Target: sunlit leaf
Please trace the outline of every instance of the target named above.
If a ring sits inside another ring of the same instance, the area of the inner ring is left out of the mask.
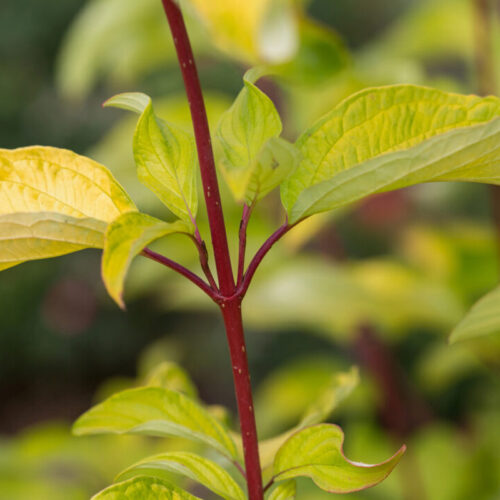
[[[500,287],[495,289],[480,299],[471,309],[462,321],[454,329],[450,337],[450,342],[454,343],[456,342],[474,339],[500,333]]]
[[[125,278],[133,258],[140,254],[145,247],[154,241],[169,234],[189,231],[189,227],[182,221],[167,223],[145,214],[137,212],[131,212],[122,215],[110,224],[106,233],[102,263],[102,276],[109,294],[120,306],[124,308],[123,295],[123,290]]]
[[[219,49],[223,51],[231,57],[239,59],[251,64],[261,62],[276,63],[285,61],[292,57],[297,48],[298,40],[296,11],[291,1],[287,0],[255,0],[251,2],[242,2],[238,0],[219,0],[215,2],[208,2],[204,0],[187,0],[191,5],[207,28],[211,39]]]
[[[124,482],[119,483],[109,487],[92,497],[92,500],[193,500],[200,499],[162,479],[147,477],[137,477]]]
[[[157,436],[176,436],[204,443],[213,447],[223,454],[232,458],[237,458],[237,451],[233,441],[223,426],[202,407],[180,392],[173,391],[158,387],[145,387],[136,389],[127,390],[114,395],[88,411],[80,417],[74,425],[73,430],[76,435],[111,433],[123,434],[127,433]]]
[[[222,172],[227,183],[237,200],[241,200],[245,198],[250,181],[257,165],[256,159],[262,149],[270,139],[278,137],[282,129],[280,117],[273,103],[251,80],[251,74],[247,73],[244,78],[244,87],[229,110],[221,118],[216,133],[216,150],[218,158],[218,165]],[[286,154],[285,147],[282,143],[275,142],[273,147],[282,146],[282,152]],[[261,162],[266,163],[266,157]]]
[[[375,465],[370,465],[349,461],[343,454],[342,448],[344,436],[340,428],[331,424],[322,424],[306,428],[296,433],[287,440],[277,453],[273,467],[275,480],[289,479],[303,476],[311,478],[317,486],[326,491],[333,493],[346,493],[361,490],[376,485],[387,477],[397,464],[405,451],[405,447],[401,448],[395,455],[385,462]]]
[[[165,122],[155,115],[151,99],[144,94],[136,93],[127,93],[118,95],[106,101],[105,106],[112,106],[141,113],[136,129],[133,142],[134,156],[137,165],[139,179],[158,196],[161,201],[176,215],[187,223],[192,225],[198,208],[198,195],[196,185],[197,155],[193,136],[178,126]]]
[[[54,257],[86,248],[103,248],[104,234],[109,222],[123,213],[135,210],[135,205],[107,169],[90,159],[66,150],[47,147],[30,147],[13,150],[0,149],[0,271],[29,260]]]
[[[127,469],[119,475],[118,480],[139,476],[157,477],[161,478],[165,472],[172,472],[186,477],[201,484],[219,496],[227,500],[245,500],[245,495],[239,486],[226,470],[214,462],[193,453],[185,452],[169,452],[144,459],[136,464]]]
[[[500,115],[500,100],[494,97],[483,98],[448,93],[407,84],[364,90],[344,101],[300,137],[297,144],[303,155],[301,164],[282,186],[282,198],[293,223],[312,214],[346,205],[373,193],[395,189],[422,182],[453,180],[494,183],[500,181],[495,165],[499,153],[496,148],[500,131],[500,122],[494,119]]]
[[[278,484],[272,491],[267,500],[294,500],[296,496],[296,480],[290,480],[285,482]]]
[[[162,387],[166,389],[178,391],[182,392],[191,398],[197,398],[198,391],[188,374],[180,366],[175,363],[167,361],[164,361],[154,368],[148,376],[146,385],[156,387]]]

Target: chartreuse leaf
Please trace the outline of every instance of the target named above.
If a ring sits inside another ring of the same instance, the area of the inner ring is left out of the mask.
[[[474,305],[462,321],[454,329],[450,337],[450,343],[474,339],[500,333],[500,286],[483,297],[477,302]]]
[[[336,373],[332,375],[330,380],[317,397],[307,408],[303,414],[299,424],[290,430],[274,437],[261,442],[259,447],[262,465],[265,468],[271,463],[277,451],[289,437],[299,430],[305,427],[320,423],[327,420],[340,403],[349,396],[359,383],[359,371],[357,367],[352,367],[350,371]]]
[[[195,500],[200,499],[162,479],[149,477],[137,477],[111,486],[94,496],[91,500]]]
[[[162,478],[165,473],[176,473],[182,475],[199,483],[226,500],[245,500],[245,495],[240,487],[225,469],[214,462],[193,453],[185,452],[169,452],[147,458],[135,464],[121,473],[117,480],[127,479],[131,477],[141,476],[156,477]]]
[[[198,206],[198,197],[196,183],[197,159],[195,144],[192,134],[175,125],[165,122],[155,115],[151,98],[145,94],[137,93],[127,93],[117,95],[105,102],[105,106],[112,106],[140,113],[140,117],[135,132],[133,142],[134,157],[136,162],[140,181],[153,191],[164,204],[177,216],[190,225],[192,229]]]
[[[281,132],[282,126],[279,115],[273,103],[253,82],[259,75],[253,69],[245,74],[243,88],[230,108],[222,116],[217,127],[215,143],[219,166],[230,189],[237,200],[241,201],[245,199],[249,184],[258,164],[257,158],[268,141],[272,138],[277,138]],[[260,163],[260,172],[267,172],[277,162],[267,160],[263,157]],[[272,158],[273,154],[272,149],[276,149],[281,145],[283,150],[286,146],[276,142],[269,146],[270,151],[266,154]]]
[[[125,278],[133,258],[140,254],[145,247],[155,240],[172,233],[189,232],[189,228],[182,220],[171,223],[164,222],[148,215],[137,212],[130,212],[122,215],[110,224],[106,233],[102,263],[102,276],[108,292],[120,307],[124,308],[123,295],[123,290]]]
[[[347,493],[361,490],[376,485],[387,477],[400,460],[405,450],[404,446],[391,458],[381,464],[369,465],[350,461],[344,456],[342,448],[344,437],[342,430],[338,426],[331,424],[321,424],[302,429],[290,437],[277,452],[273,466],[274,480],[279,481],[303,476],[311,478],[318,487],[331,493]]]
[[[447,93],[432,89],[410,85],[397,85],[365,90],[345,100],[301,136],[297,142],[303,158],[299,166],[282,186],[282,199],[292,223],[314,214],[348,204],[373,193],[391,190],[422,182],[453,180],[494,183],[500,183],[500,171],[494,167],[499,158],[500,121],[494,119],[500,116],[500,100],[495,97],[484,98]]]
[[[285,482],[279,483],[272,491],[267,500],[294,500],[296,496],[296,480],[290,480]]]
[[[288,60],[294,53],[297,47],[297,18],[293,4],[288,0],[254,0],[250,2],[242,2],[238,0],[219,0],[215,2],[208,2],[204,0],[188,0],[210,32],[210,38],[216,45],[220,49],[229,55],[251,64],[258,62],[272,62],[276,63]]]
[[[29,260],[54,257],[86,248],[103,248],[104,234],[109,222],[123,213],[136,210],[135,205],[107,169],[94,161],[66,150],[47,147],[30,147],[13,150],[0,149],[0,259],[0,271]]]
[[[183,394],[178,392],[159,387],[144,387],[124,391],[114,395],[85,413],[74,424],[73,430],[76,435],[83,435],[109,433],[123,434],[127,433],[157,436],[176,436],[204,443],[213,447],[226,456],[233,459],[238,457],[236,446],[225,428],[201,406]]]

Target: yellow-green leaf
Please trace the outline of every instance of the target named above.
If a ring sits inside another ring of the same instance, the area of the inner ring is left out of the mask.
[[[296,496],[296,480],[290,480],[285,482],[278,484],[272,491],[267,500],[294,500]]]
[[[495,119],[500,116],[500,100],[495,97],[484,98],[447,93],[437,90],[409,85],[398,85],[362,91],[340,104],[300,137],[297,143],[303,157],[299,166],[282,186],[282,199],[293,223],[312,214],[342,206],[373,193],[395,189],[417,183],[446,180],[455,180],[496,183],[500,181],[495,164],[498,160],[497,144],[500,125]]]
[[[196,148],[193,135],[187,132],[180,127],[166,122],[155,115],[151,99],[148,95],[138,93],[127,93],[118,95],[106,101],[105,106],[112,106],[140,113],[140,117],[136,128],[133,141],[134,157],[137,165],[139,180],[153,191],[164,204],[177,216],[192,226],[197,212],[198,204],[198,196],[196,184],[197,162]]]
[[[159,387],[145,387],[123,391],[114,395],[88,411],[79,418],[74,425],[73,430],[76,435],[82,435],[112,433],[122,434],[127,433],[155,436],[177,436],[207,444],[232,459],[238,457],[236,446],[224,426],[201,406],[180,392],[174,391]]]
[[[221,117],[215,136],[216,140],[215,144],[218,162],[218,166],[221,170],[227,183],[236,199],[240,201],[244,200],[253,174],[258,164],[257,159],[263,148],[270,139],[278,137],[282,129],[282,124],[278,113],[270,98],[254,85],[251,72],[246,72],[244,79],[244,87],[229,110]]]
[[[220,0],[208,2],[204,0],[188,0],[209,31],[210,37],[219,49],[234,58],[241,59],[250,64],[255,64],[259,62],[278,63],[286,61],[292,57],[297,49],[298,37],[296,8],[290,0],[254,0],[250,2],[243,2],[239,0]]]
[[[25,261],[53,257],[87,248],[102,248],[106,229],[109,222],[121,214],[136,210],[135,205],[106,168],[90,159],[66,150],[48,147],[29,147],[12,150],[0,149],[0,271]]]
[[[318,487],[331,493],[348,493],[368,488],[377,484],[386,478],[398,463],[405,450],[404,446],[392,457],[383,463],[372,465],[349,461],[344,455],[342,448],[344,437],[342,430],[337,426],[330,424],[321,424],[300,430],[288,439],[279,450],[276,456],[273,467],[274,479],[279,481],[303,476],[311,478]]]
[[[454,329],[450,337],[450,343],[474,339],[500,333],[500,286],[480,299],[471,309],[462,321]]]
[[[102,248],[104,243],[104,235],[107,225],[104,221],[88,218],[79,218],[52,212],[35,212],[31,213],[20,213],[0,215],[0,269],[6,269],[26,261],[55,257],[68,253],[88,248]]]
[[[123,290],[125,278],[133,258],[140,254],[145,247],[154,241],[169,234],[189,231],[189,227],[182,221],[171,223],[164,222],[148,215],[137,212],[131,212],[122,215],[110,224],[106,233],[102,263],[102,276],[109,294],[123,308]]]
[[[162,478],[165,473],[174,473],[179,474],[199,483],[226,500],[245,500],[245,495],[239,486],[226,470],[214,462],[198,455],[188,452],[169,452],[147,458],[135,464],[121,473],[117,480],[127,479],[131,477],[141,476],[156,477]]]
[[[162,479],[147,477],[137,477],[111,486],[92,497],[92,500],[193,500],[200,499]]]
[[[175,363],[167,361],[164,361],[154,368],[148,376],[146,384],[148,386],[160,387],[181,392],[194,399],[197,399],[198,392],[194,384],[189,376],[180,366]]]

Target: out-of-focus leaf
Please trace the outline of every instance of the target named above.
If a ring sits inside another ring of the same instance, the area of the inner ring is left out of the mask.
[[[272,491],[268,499],[269,500],[294,500],[296,496],[296,480],[290,480],[285,482],[278,484]]]
[[[256,159],[262,149],[271,138],[277,138],[281,132],[282,126],[279,115],[272,101],[251,81],[251,74],[247,72],[244,78],[244,87],[237,97],[230,109],[221,118],[216,133],[216,150],[218,158],[218,165],[222,172],[227,183],[237,200],[243,200],[246,196],[249,184],[258,164]],[[267,171],[262,166],[266,159],[264,156],[261,163],[261,171]],[[280,143],[272,143],[279,146],[283,144]]]
[[[121,473],[116,480],[120,481],[134,477],[140,476],[157,477],[161,479],[164,472],[169,472],[179,474],[199,483],[226,500],[245,500],[246,496],[238,485],[225,469],[214,462],[193,453],[185,452],[169,452],[147,458],[135,464]]]
[[[171,390],[182,392],[192,399],[196,399],[198,395],[196,387],[187,373],[180,366],[175,363],[167,361],[164,361],[154,368],[152,372],[148,376],[146,383],[147,386],[160,387]]]
[[[291,1],[287,0],[257,0],[243,3],[238,0],[219,0],[215,2],[207,2],[203,0],[186,0],[191,5],[207,28],[211,39],[217,47],[231,57],[242,60],[250,64],[255,64],[260,62],[279,63],[290,59],[297,49],[298,41],[298,34],[296,10]]]
[[[189,232],[189,227],[182,221],[171,223],[164,222],[148,215],[137,212],[130,212],[122,215],[110,224],[106,233],[102,263],[102,276],[108,292],[120,307],[124,308],[123,295],[123,290],[125,278],[133,259],[142,252],[145,247],[154,241],[169,234],[181,232]]]
[[[90,499],[92,500],[193,500],[200,499],[162,479],[146,477],[137,477],[124,482],[118,483],[105,489]]]
[[[450,339],[451,343],[468,340],[500,333],[500,288],[496,288],[478,301],[472,308],[465,317],[455,328],[451,334]]]
[[[483,98],[447,93],[423,87],[408,85],[397,85],[365,90],[344,101],[300,137],[297,144],[303,155],[301,164],[282,186],[282,198],[292,223],[313,214],[346,205],[373,193],[395,189],[422,182],[453,180],[494,183],[499,181],[494,165],[500,127],[500,121],[495,119],[500,115],[500,100],[494,97]]]
[[[104,105],[130,110],[141,114],[135,131],[133,143],[134,156],[137,166],[139,179],[158,196],[161,201],[176,215],[187,223],[193,226],[198,206],[198,194],[196,185],[197,159],[196,149],[193,136],[176,125],[170,124],[160,119],[155,115],[151,99],[146,95],[139,93],[128,93],[115,96],[107,101]]]
[[[74,425],[73,430],[76,435],[111,433],[123,434],[127,433],[157,436],[176,436],[208,444],[232,459],[237,457],[237,451],[234,443],[224,427],[202,407],[180,392],[173,391],[158,387],[147,387],[124,391],[113,396],[88,411],[79,418]]]
[[[384,480],[396,466],[405,451],[405,447],[401,448],[396,454],[385,462],[375,465],[369,465],[349,461],[343,454],[342,448],[344,437],[342,430],[337,426],[329,424],[322,424],[303,429],[297,432],[286,441],[277,453],[273,467],[275,480],[281,480],[305,476],[311,478],[319,488],[332,493],[345,493],[362,490],[375,485]]]

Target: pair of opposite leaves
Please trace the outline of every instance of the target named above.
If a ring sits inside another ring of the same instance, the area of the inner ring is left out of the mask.
[[[222,116],[215,137],[218,164],[236,199],[252,204],[279,185],[290,225],[309,216],[354,202],[368,195],[424,182],[454,180],[500,184],[500,100],[494,97],[463,96],[411,85],[400,85],[364,90],[342,102],[299,137],[294,146],[280,137],[281,121],[272,101],[253,84],[260,74],[253,69],[245,76],[245,86],[229,110]],[[90,247],[104,248],[103,277],[110,294],[121,305],[124,279],[131,260],[154,240],[173,232],[192,233],[198,203],[196,183],[197,161],[193,135],[156,117],[149,97],[142,94],[123,94],[109,100],[109,104],[139,112],[140,116],[134,138],[134,152],[140,180],[150,188],[180,220],[167,223],[138,212],[132,201],[105,168],[88,159],[63,150],[39,147],[0,151],[0,226],[3,236],[0,246],[0,268],[4,269],[28,260],[51,257]]]

